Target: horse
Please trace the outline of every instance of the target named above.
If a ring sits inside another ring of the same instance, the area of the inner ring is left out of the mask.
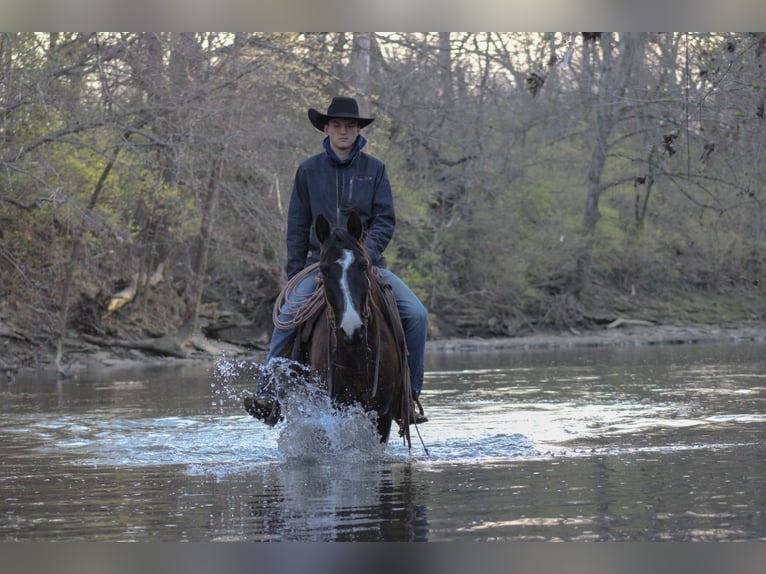
[[[321,213],[314,222],[314,230],[320,245],[318,288],[316,295],[320,302],[314,315],[301,323],[292,346],[283,355],[311,368],[336,406],[359,404],[367,412],[376,412],[377,431],[383,444],[388,442],[393,420],[397,421],[400,434],[411,448],[410,425],[413,407],[405,338],[392,290],[383,280],[373,265],[363,243],[364,227],[356,211],[348,216],[346,227],[333,227]]]

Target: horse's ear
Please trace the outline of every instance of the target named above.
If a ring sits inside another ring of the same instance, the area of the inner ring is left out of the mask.
[[[361,239],[364,229],[360,217],[356,211],[352,211],[349,216],[347,222],[347,229],[352,236],[357,240]]]
[[[315,232],[320,244],[324,242],[329,235],[331,230],[330,225],[326,218],[321,213],[316,217],[315,228]]]

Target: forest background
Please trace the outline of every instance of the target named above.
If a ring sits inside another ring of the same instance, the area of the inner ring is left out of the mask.
[[[105,348],[181,358],[212,339],[263,350],[270,336],[272,306],[284,282],[286,210],[296,167],[302,159],[320,151],[322,136],[307,122],[307,108],[325,109],[333,95],[354,95],[375,121],[366,131],[368,152],[386,161],[396,201],[398,227],[387,253],[389,266],[413,288],[429,309],[431,339],[472,336],[509,337],[547,330],[581,332],[620,320],[707,324],[766,319],[765,256],[766,33],[8,33],[0,38],[0,368],[12,370],[49,361],[64,373],[74,353]]]

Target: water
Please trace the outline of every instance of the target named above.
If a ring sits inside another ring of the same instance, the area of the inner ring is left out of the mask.
[[[766,410],[766,368],[761,344],[737,344],[556,351],[428,354],[423,402],[430,420],[414,433],[411,452],[393,430],[389,445],[379,446],[370,417],[353,409],[335,415],[322,396],[304,390],[286,406],[287,420],[273,429],[254,420],[240,409],[242,395],[253,390],[257,366],[221,359],[217,365],[83,374],[75,380],[60,382],[39,379],[0,383],[0,501],[0,540],[10,541],[264,541],[725,540],[766,540],[766,459],[764,449]]]

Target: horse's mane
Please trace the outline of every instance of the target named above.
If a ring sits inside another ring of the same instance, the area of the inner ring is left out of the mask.
[[[337,227],[332,230],[331,235],[338,239],[343,244],[349,244],[354,247],[356,251],[360,253],[365,257],[369,264],[371,264],[371,258],[364,243],[367,232],[365,230],[359,239],[355,237],[347,230],[340,227]]]

